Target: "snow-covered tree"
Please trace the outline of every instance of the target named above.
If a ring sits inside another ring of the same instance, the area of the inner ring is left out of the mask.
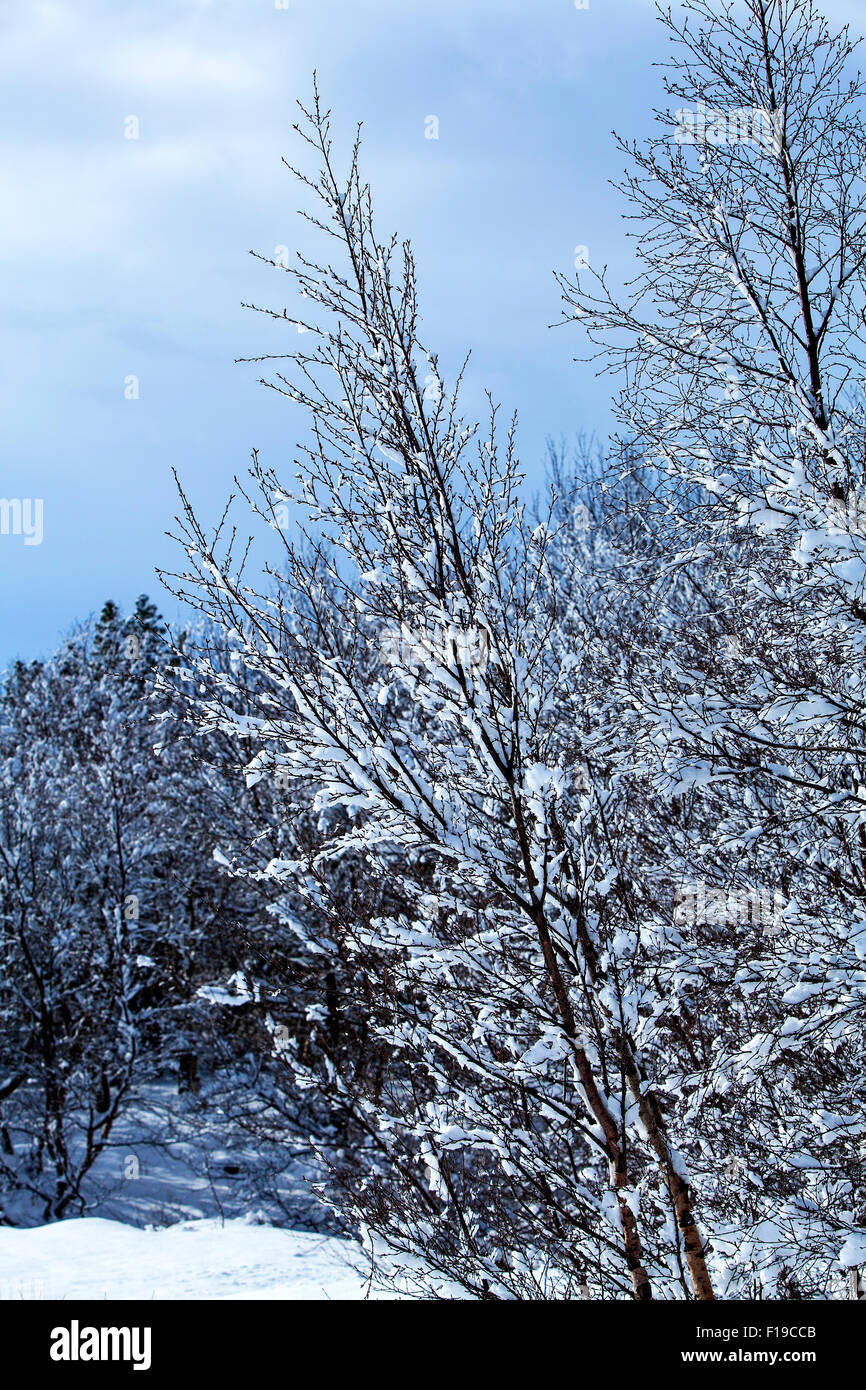
[[[304,1043],[273,1023],[274,1047],[296,1081],[345,1114],[350,1144],[326,1154],[334,1198],[363,1230],[378,1268],[426,1293],[483,1297],[821,1298],[844,1293],[844,1271],[866,1263],[866,1177],[863,1170],[866,819],[863,809],[864,484],[862,347],[866,242],[862,84],[848,73],[853,43],[830,31],[809,0],[686,0],[683,17],[661,16],[675,42],[659,138],[627,150],[632,164],[623,187],[640,222],[641,273],[624,302],[589,267],[564,288],[568,309],[624,381],[617,403],[623,431],[605,477],[554,469],[554,492],[538,514],[525,507],[514,429],[464,418],[462,370],[451,385],[422,340],[412,251],[377,235],[357,147],[341,180],[318,92],[298,131],[316,157],[308,217],[341,255],[336,265],[299,260],[289,271],[298,305],[265,311],[302,335],[269,384],[308,415],[294,490],[256,456],[238,494],[283,547],[264,587],[248,579],[249,553],[229,516],[207,534],[183,492],[180,536],[190,566],[169,582],[223,632],[235,655],[227,669],[205,648],[188,656],[198,728],[249,743],[248,783],[284,789],[261,827],[262,877],[281,894],[278,915],[327,986]],[[335,996],[363,1047],[343,1045]]]
[[[211,1065],[233,1055],[197,989],[244,958],[240,932],[263,908],[214,861],[214,841],[239,823],[227,749],[218,769],[192,750],[188,733],[153,689],[154,674],[177,661],[153,606],[142,596],[127,619],[108,603],[98,622],[82,625],[49,661],[12,667],[0,690],[0,1056],[0,1200],[6,1221],[80,1213],[88,1199],[85,1184],[112,1141],[116,1123],[148,1079],[172,1076],[195,1091],[201,1058]]]
[[[120,842],[110,832],[120,809],[110,767],[92,762],[92,684],[84,678],[87,659],[83,641],[72,639],[58,662],[16,667],[3,690],[0,837],[0,915],[2,950],[0,981],[0,1025],[4,1074],[0,1103],[3,1125],[0,1165],[4,1219],[26,1218],[31,1203],[48,1220],[62,1215],[79,1201],[81,1182],[105,1146],[130,1088],[139,1043],[131,1009],[134,967],[129,943],[131,902]]]
[[[669,1107],[646,1070],[638,1037],[653,989],[639,971],[641,908],[624,854],[627,801],[618,791],[621,772],[600,745],[604,700],[588,720],[563,720],[581,659],[573,644],[559,640],[550,525],[526,521],[513,429],[501,440],[495,407],[484,430],[460,415],[459,386],[446,391],[436,358],[420,343],[414,265],[409,247],[377,240],[356,146],[345,182],[334,172],[328,118],[317,98],[300,131],[320,159],[317,178],[301,177],[322,203],[315,223],[342,245],[347,271],[301,262],[294,271],[312,347],[294,352],[295,374],[269,383],[310,411],[313,432],[294,495],[254,456],[250,484],[238,484],[255,511],[281,534],[284,547],[281,582],[262,595],[249,585],[226,519],[209,538],[185,498],[180,526],[191,569],[169,582],[237,640],[245,668],[262,683],[258,716],[237,713],[237,686],[222,675],[223,699],[208,703],[202,718],[261,740],[248,776],[284,776],[314,786],[324,840],[314,856],[272,861],[267,872],[319,909],[322,926],[301,928],[313,952],[341,946],[350,976],[372,999],[372,1026],[389,1053],[386,1075],[372,1090],[325,1058],[325,1082],[343,1093],[383,1155],[384,1168],[351,1190],[373,1251],[426,1289],[464,1288],[479,1296],[566,1296],[580,1289],[606,1295],[714,1297],[686,1171],[670,1133]],[[369,883],[383,885],[373,909],[334,899],[325,868],[350,854],[365,864]],[[288,501],[308,511],[311,527],[303,544],[281,530],[278,512]],[[284,1050],[303,1081],[318,1084],[290,1047]]]
[[[641,274],[624,303],[591,271],[565,287],[568,304],[612,367],[621,370],[622,474],[636,455],[656,476],[640,508],[640,522],[661,541],[667,557],[644,564],[645,619],[617,683],[637,761],[667,813],[663,842],[680,879],[674,922],[676,954],[658,960],[658,978],[670,991],[671,1016],[689,1033],[689,1060],[674,1083],[695,1135],[694,1180],[708,1191],[721,1159],[730,1176],[718,1193],[713,1245],[726,1258],[730,1287],[763,1296],[825,1296],[841,1263],[861,1264],[866,1253],[863,1153],[864,927],[863,703],[864,581],[863,325],[866,209],[861,79],[848,73],[853,42],[831,32],[809,0],[751,0],[735,5],[689,0],[685,23],[665,17],[674,42],[667,90],[680,109],[662,116],[659,139],[628,150],[633,162],[624,187],[639,221]]]

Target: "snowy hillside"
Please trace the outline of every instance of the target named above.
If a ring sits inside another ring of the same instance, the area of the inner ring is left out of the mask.
[[[360,1247],[340,1239],[258,1225],[241,1220],[194,1220],[159,1229],[140,1230],[103,1218],[83,1218],[27,1230],[0,1229],[0,1295],[5,1299],[217,1299],[360,1300],[367,1295]]]

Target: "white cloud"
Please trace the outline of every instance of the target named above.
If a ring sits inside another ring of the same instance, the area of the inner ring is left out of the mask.
[[[203,91],[217,93],[239,93],[253,91],[262,81],[261,69],[252,58],[235,53],[202,48],[190,41],[182,42],[168,35],[162,38],[151,36],[130,39],[99,54],[93,70],[105,80],[158,89],[175,89],[186,94]]]

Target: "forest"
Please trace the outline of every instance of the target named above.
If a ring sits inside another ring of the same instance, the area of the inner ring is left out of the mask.
[[[635,229],[633,277],[625,293],[589,263],[561,278],[563,347],[608,375],[619,427],[610,441],[550,442],[543,489],[528,488],[516,424],[491,396],[486,415],[469,412],[461,368],[449,372],[422,334],[422,280],[409,243],[379,231],[361,146],[332,115],[317,80],[299,112],[292,177],[321,243],[320,260],[273,261],[274,307],[249,306],[286,327],[286,352],[260,358],[263,383],[306,414],[289,476],[256,450],[213,527],[177,462],[176,562],[126,614],[115,601],[74,627],[50,658],[10,665],[0,685],[0,1226],[32,1227],[107,1210],[138,1137],[236,1180],[220,1211],[358,1241],[374,1284],[413,1298],[497,1300],[828,1300],[866,1297],[866,702],[866,395],[866,132],[854,40],[805,0],[690,0],[665,23],[672,51],[654,138],[618,144],[628,166],[618,193]],[[180,628],[161,619],[159,587],[190,616]]]

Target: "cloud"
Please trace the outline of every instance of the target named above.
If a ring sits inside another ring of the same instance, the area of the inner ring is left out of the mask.
[[[261,68],[251,57],[215,49],[204,49],[189,41],[182,42],[171,37],[146,36],[138,39],[129,39],[99,54],[92,71],[101,79],[116,84],[158,90],[173,90],[189,97],[198,97],[201,93],[232,94],[254,91],[261,82]]]

